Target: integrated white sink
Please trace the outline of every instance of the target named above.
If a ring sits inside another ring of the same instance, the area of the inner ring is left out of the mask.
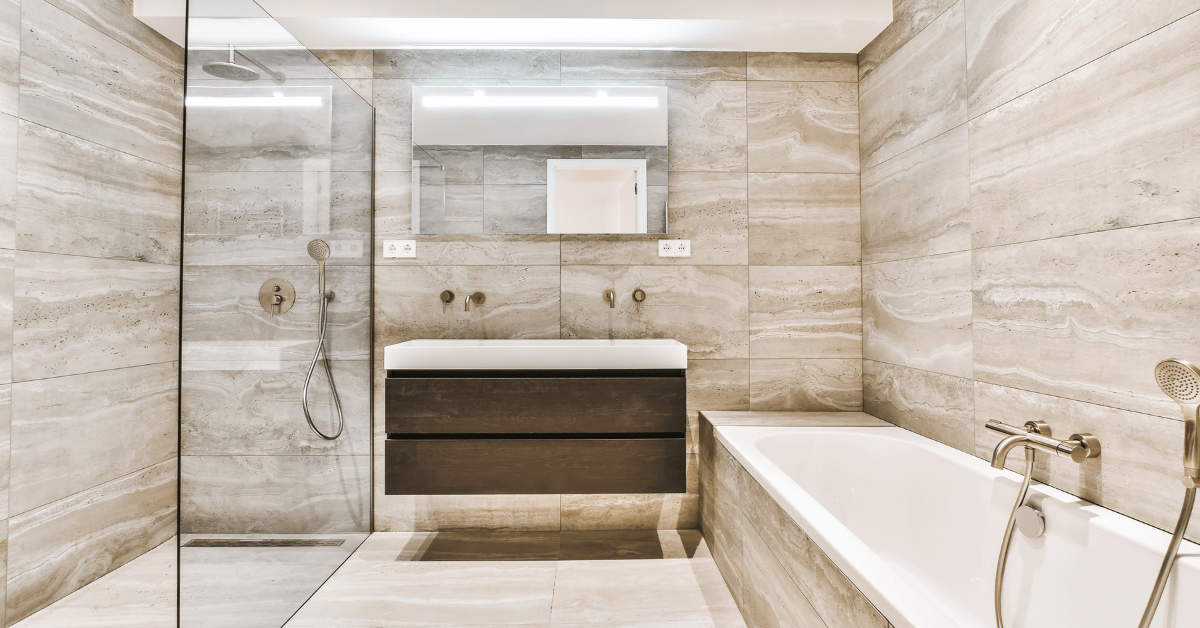
[[[385,370],[486,370],[683,369],[687,368],[687,346],[669,339],[624,339],[620,340],[415,340],[385,347]]]

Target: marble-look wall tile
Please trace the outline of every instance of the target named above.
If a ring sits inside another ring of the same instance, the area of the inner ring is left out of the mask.
[[[1022,390],[975,382],[976,454],[987,460],[1002,436],[983,427],[990,418],[1012,424],[1012,417],[1043,421],[1051,425],[1057,434],[1091,433],[1101,441],[1103,451],[1100,457],[1079,463],[1041,455],[1034,478],[1087,500],[1167,531],[1174,530],[1182,492],[1179,482],[1184,440],[1183,421],[1133,412]],[[1200,542],[1200,519],[1193,518],[1186,537]],[[1010,456],[1014,464],[1020,456]]]
[[[373,79],[373,65],[374,51],[370,50],[310,50],[316,57],[340,78],[344,79]]]
[[[375,335],[378,342],[385,346],[413,339],[430,338],[559,338],[559,268],[555,266],[390,266],[376,268],[376,304]],[[481,290],[486,296],[486,302],[464,312],[465,296]],[[445,309],[438,295],[447,288],[456,294],[455,302]]]
[[[754,81],[747,84],[747,115],[748,167],[750,172],[817,172],[855,174],[859,173],[858,112],[858,82],[776,82]]]
[[[370,521],[370,456],[314,456],[252,455],[248,456],[181,456],[181,479],[182,483],[181,524],[183,533],[212,534],[331,534],[369,531]]]
[[[7,622],[11,625],[126,563],[170,538],[176,531],[176,459],[172,459],[12,518],[8,523]]]
[[[753,266],[749,268],[750,286],[749,300],[750,316],[750,357],[755,358],[827,358],[862,357],[862,310],[861,269],[857,266],[815,266],[793,267]]]
[[[12,391],[12,384],[0,385],[0,520],[6,520],[10,515],[11,510],[9,506],[11,475],[10,469],[11,451]],[[2,579],[2,572],[0,572],[0,579]],[[0,592],[4,588],[0,586]],[[4,560],[1,555],[0,560]],[[6,542],[6,533],[4,537]]]
[[[800,53],[752,52],[747,54],[747,78],[751,81],[826,81],[858,83],[858,63],[856,54],[830,53]]]
[[[371,451],[370,397],[371,365],[366,360],[346,361],[333,361],[333,374],[341,402],[345,424],[343,435],[335,441],[324,440],[314,433],[305,422],[300,402],[301,391],[309,364],[302,362],[284,364],[277,370],[184,370],[182,380],[182,455],[369,455]],[[327,435],[336,432],[337,417],[325,378],[318,369],[310,388],[310,408],[315,422]]]
[[[179,263],[179,192],[182,174],[178,169],[161,165],[33,123],[21,122],[18,157],[16,245],[23,250],[170,264]]]
[[[374,173],[375,187],[375,204],[374,219],[375,237],[388,239],[412,236],[412,173],[407,169],[401,172],[378,171]]]
[[[488,146],[483,149],[483,184],[488,185],[537,185],[544,186],[547,182],[547,159],[582,159],[582,146],[571,146],[559,145],[551,146],[523,145],[521,146]]]
[[[20,111],[23,119],[64,132],[174,168],[181,168],[182,76],[176,71],[165,68],[42,0],[21,0],[22,21]]]
[[[1195,0],[1169,0],[1157,2],[1124,2],[1108,0],[1084,3],[1061,0],[1046,2],[993,2],[969,0],[966,25],[967,58],[970,117],[975,117],[1099,58],[1200,9]],[[1159,70],[1156,63],[1140,56],[1139,68]],[[1111,87],[1119,86],[1122,81],[1104,82]]]
[[[178,317],[179,277],[177,268],[163,265],[19,251],[16,255],[14,310],[14,380],[22,381],[177,360],[179,336]]]
[[[445,184],[450,185],[480,185],[484,184],[485,146],[414,146],[414,160],[422,161],[427,157],[444,168]],[[541,182],[545,183],[545,173],[541,177]]]
[[[515,234],[499,235],[425,235],[417,236],[417,258],[383,258],[382,239],[377,239],[375,249],[375,267],[393,266],[557,266],[559,259],[559,235],[521,235]]]
[[[706,410],[749,410],[749,361],[744,359],[727,359],[725,360],[689,360],[687,376],[687,407],[693,411]]]
[[[379,79],[556,79],[560,78],[559,65],[559,52],[555,50],[492,50],[483,49],[457,50],[415,49],[411,50],[374,50],[374,78]]]
[[[863,389],[862,384],[862,359],[755,359],[750,361],[750,409],[772,411],[840,411],[857,412],[862,410]]]
[[[894,424],[970,454],[975,454],[973,384],[971,380],[864,359],[863,369],[864,411]]]
[[[689,359],[748,358],[748,311],[746,298],[748,283],[746,267],[703,266],[654,267],[648,266],[563,266],[562,271],[561,316],[563,338],[673,338],[688,346]],[[612,288],[619,296],[616,308],[610,308],[603,298],[603,291]],[[640,306],[626,296],[640,287],[648,297]]]
[[[370,241],[372,208],[370,172],[333,172],[313,189],[303,172],[192,172],[186,176],[184,223],[187,266],[216,265],[289,265],[310,266],[314,263],[307,251],[307,243],[318,236],[335,246],[329,265],[369,265],[371,261]]]
[[[15,248],[15,231],[17,196],[17,188],[19,120],[15,117],[0,113],[0,248],[9,249]]]
[[[868,264],[971,249],[970,172],[968,156],[967,125],[961,125],[950,131],[863,172],[861,176],[862,236],[863,262]]]
[[[1177,419],[1179,407],[1162,394],[1152,375],[1157,361],[1180,353],[1181,348],[1200,346],[1200,330],[1184,321],[1200,320],[1200,220],[1190,220],[977,250],[974,259],[974,329],[975,380]]]
[[[695,529],[699,527],[699,463],[697,454],[687,454],[686,492],[665,494],[603,494],[561,495],[561,517],[560,524],[562,530],[650,530],[665,529],[670,530]]]
[[[0,383],[9,383],[13,381],[13,350],[15,273],[16,251],[0,249]]]
[[[748,220],[747,175],[738,173],[674,172],[669,175],[669,235],[673,238],[692,240],[692,256],[688,258],[662,258],[658,256],[657,237],[631,235],[609,236],[562,236],[562,263],[567,264],[713,265],[745,265],[748,260]]]
[[[747,165],[747,95],[745,82],[692,80],[688,81],[669,81],[668,144],[671,171],[700,171],[745,172]]]
[[[20,45],[21,30],[20,21],[20,0],[0,0],[0,114],[16,116],[18,112]]]
[[[863,358],[966,378],[972,376],[972,298],[971,252],[963,252],[863,266]]]
[[[893,22],[874,40],[860,51],[858,58],[860,80],[877,69],[888,58],[912,39],[959,0],[893,0]]]
[[[817,625],[844,628],[887,628],[888,622],[822,550],[792,519],[769,493],[739,464],[736,469],[736,484],[737,504],[743,515],[747,527],[753,527],[763,544],[778,561],[781,569],[809,602],[824,623]],[[748,574],[747,581],[762,576]]]
[[[1200,140],[1193,131],[1200,125],[1195,93],[1200,82],[1200,16],[1195,14],[1110,54],[978,118],[970,123],[971,203],[974,247],[981,247],[1153,223],[1200,216]],[[1114,11],[1102,11],[1105,22]]]
[[[563,50],[561,54],[562,64],[562,80],[592,79],[597,80],[632,79],[701,80],[707,81],[740,80],[746,79],[747,55],[742,52],[671,51],[658,50]]]
[[[750,220],[749,225],[749,262],[756,265],[857,265],[860,261],[860,184],[858,174],[750,174],[748,187]]]
[[[275,343],[282,347],[279,359],[298,362],[309,360],[316,345],[319,301],[316,297],[318,274],[314,266],[207,266],[187,267],[184,272],[183,303],[183,336],[188,343],[204,343],[249,351],[265,343]],[[368,358],[370,347],[369,335],[371,306],[370,269],[365,267],[330,266],[326,268],[326,288],[335,291],[337,297],[330,302],[327,352],[332,359],[364,360]],[[297,294],[295,305],[284,315],[272,315],[259,304],[258,294],[263,282],[272,277],[282,278],[293,284]]]
[[[872,167],[966,122],[966,77],[964,48],[964,4],[961,0],[935,20],[875,70],[861,80],[860,89],[862,167]]]
[[[131,0],[111,2],[95,2],[91,0],[47,0],[54,6],[91,27],[177,74],[182,75],[185,55],[183,48],[133,16]]]
[[[444,229],[447,234],[479,234],[484,232],[484,218],[485,204],[484,185],[446,185],[445,190],[445,202]]]
[[[595,145],[585,145],[581,147],[583,159],[647,159],[647,185],[651,187],[668,185],[668,147],[648,145],[644,146]]]
[[[20,514],[175,457],[178,425],[178,379],[176,362],[16,383],[12,388],[13,408],[10,507],[12,514]]]
[[[490,234],[545,234],[547,229],[547,189],[545,185],[483,185],[483,220],[484,232]]]
[[[753,565],[754,569],[746,568],[743,575],[743,601],[742,609],[748,628],[808,628],[824,626],[823,620],[781,565],[779,561],[752,525],[744,525],[743,530],[744,560],[747,566]]]

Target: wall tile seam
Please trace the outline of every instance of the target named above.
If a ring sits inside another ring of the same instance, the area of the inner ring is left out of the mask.
[[[9,384],[13,385],[34,383],[46,381],[63,379],[67,378],[104,373],[110,373],[125,370],[137,369],[155,366],[169,365],[173,369],[178,369],[178,360],[171,360],[169,361],[152,362],[141,364],[135,364],[116,367],[105,369],[45,377],[33,379],[14,380]]]
[[[37,126],[75,139],[80,142],[97,146],[122,154],[137,161],[151,164],[183,174],[183,151],[181,147],[180,161],[174,164],[163,163],[134,154],[120,148],[116,148],[91,139],[85,138],[69,131],[50,126],[21,117],[18,112],[18,116],[12,116],[22,123]],[[183,136],[182,131],[182,117],[180,123],[180,146],[182,147]],[[21,165],[18,161],[18,173]],[[18,144],[18,155],[20,154]]]
[[[859,79],[860,83],[867,77],[880,71],[888,61],[890,61],[895,55],[898,52],[923,33],[927,29],[955,7],[961,1],[964,5],[964,16],[966,7],[966,0],[959,0],[951,4],[945,9],[934,17],[924,26],[917,31],[913,33],[900,45],[895,48],[884,58],[879,61],[875,66],[875,68],[866,74],[860,74]],[[865,50],[879,38],[877,38],[865,46],[859,53],[861,68],[861,61],[862,51]],[[899,23],[894,14],[892,24]]]
[[[1196,9],[1143,35],[1129,41],[1110,51],[1083,63],[1060,74],[1009,99],[1002,102],[991,108],[971,117],[968,110],[968,123],[986,115],[1008,104],[1025,97],[1046,87],[1121,50],[1144,39],[1148,38],[1173,25],[1200,13],[1200,9]],[[966,65],[967,77],[967,85],[971,85],[970,64]],[[971,94],[967,94],[967,99],[969,104]]]
[[[49,508],[66,500],[72,499],[83,493],[114,483],[126,480],[133,476],[143,473],[147,470],[173,460],[178,460],[178,456],[172,455],[158,461],[111,479],[91,485],[47,503],[18,512],[10,512],[7,521],[23,516],[27,516],[39,510]],[[173,506],[178,510],[178,503]]]
[[[3,250],[24,253],[30,253],[42,255],[49,255],[65,257],[77,259],[87,259],[118,262],[125,262],[135,264],[143,264],[153,266],[159,266],[171,269],[177,269],[181,267],[182,263],[170,263],[136,260],[123,257],[108,257],[48,251],[17,247],[12,249],[0,249]],[[31,268],[27,266],[18,268]],[[21,237],[18,232],[17,238]]]
[[[119,40],[103,30],[96,27],[69,13],[50,2],[45,2],[46,5],[70,19],[91,30],[162,68],[168,72],[176,75],[182,83],[186,58],[181,62],[178,69],[164,65],[157,60],[149,56]],[[186,55],[182,48],[179,46],[180,55]],[[178,45],[167,40],[173,46],[178,47]],[[23,10],[21,17],[24,17]],[[134,20],[138,19],[131,16]]]
[[[959,129],[960,127],[967,126],[969,131],[970,119],[926,140],[878,163],[861,170],[860,175],[864,176],[892,161],[919,149]],[[862,112],[860,107],[860,129],[862,122]]]
[[[916,262],[920,261],[933,260],[937,258],[943,258],[955,255],[962,255],[968,253],[973,253],[976,249],[963,249],[961,250],[942,252],[926,255],[922,255],[871,262],[864,262],[861,264],[865,269],[868,267],[876,267],[891,264],[907,262]]]
[[[1048,237],[976,247],[972,247],[971,251],[985,251],[1007,247],[1020,246],[1033,243],[1047,242],[1067,238],[1075,238],[1112,233],[1133,229],[1138,229],[1175,223],[1179,223],[1192,221],[1200,223],[1200,216],[1187,217],[1148,223],[1118,227],[1109,229],[1100,229],[1077,233],[1071,233]]]

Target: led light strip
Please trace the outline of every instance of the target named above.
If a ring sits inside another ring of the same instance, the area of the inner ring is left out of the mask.
[[[485,96],[424,96],[421,101],[423,106],[427,108],[605,108],[657,108],[660,100],[656,97],[620,96]]]

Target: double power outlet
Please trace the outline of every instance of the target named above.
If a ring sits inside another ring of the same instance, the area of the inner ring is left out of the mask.
[[[384,245],[383,258],[416,258],[416,240],[385,240],[383,244]]]
[[[659,257],[690,257],[691,253],[690,240],[659,240],[658,245]]]

